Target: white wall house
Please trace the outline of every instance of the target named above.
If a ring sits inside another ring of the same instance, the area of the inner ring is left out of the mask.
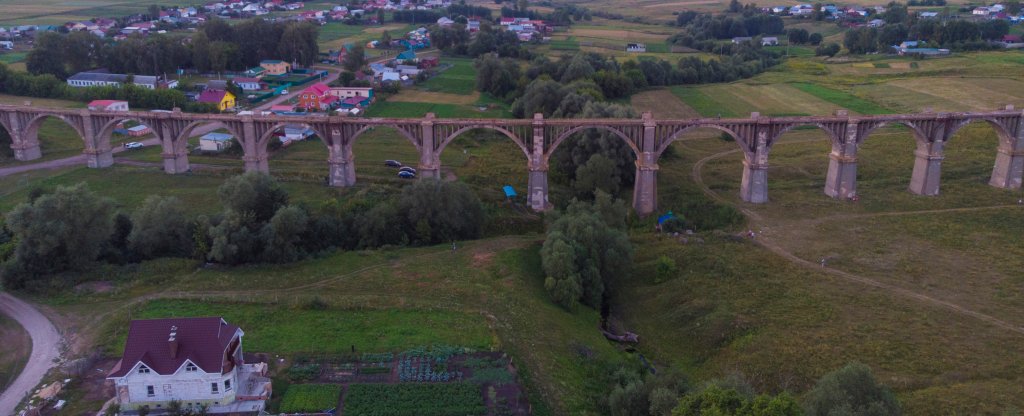
[[[225,413],[261,411],[270,394],[270,382],[265,377],[265,364],[245,365],[242,350],[242,330],[218,317],[143,320],[131,321],[124,356],[107,377],[114,383],[117,401],[123,410],[136,410],[145,406],[155,412],[167,407],[171,400],[179,401],[188,409],[206,405],[210,413]]]

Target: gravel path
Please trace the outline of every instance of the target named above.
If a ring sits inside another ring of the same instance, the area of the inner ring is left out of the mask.
[[[17,404],[41,382],[45,374],[55,365],[55,360],[60,357],[59,346],[62,338],[50,321],[41,313],[30,304],[19,299],[7,293],[0,293],[0,312],[9,316],[21,325],[29,333],[32,343],[32,350],[29,359],[21,373],[7,389],[0,394],[0,415],[13,415]]]

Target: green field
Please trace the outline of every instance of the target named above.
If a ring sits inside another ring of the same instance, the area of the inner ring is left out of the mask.
[[[865,100],[844,92],[831,89],[818,85],[803,83],[797,83],[793,86],[802,91],[824,100],[861,114],[885,114],[893,112],[870,101]]]
[[[387,101],[374,104],[366,113],[366,117],[392,117],[415,118],[422,117],[428,113],[433,113],[440,118],[507,118],[511,116],[510,112],[501,108],[489,109],[481,111],[469,106],[438,103],[403,102]]]
[[[15,63],[20,62],[25,60],[28,54],[25,52],[9,52],[0,54],[0,63],[8,65]]]
[[[3,13],[0,17],[0,26],[29,25],[60,25],[69,21],[82,20],[87,20],[98,17],[119,17],[137,13],[146,13],[149,5],[154,4],[164,6],[187,6],[203,4],[197,1],[183,1],[157,0],[141,3],[112,0],[69,1],[51,0],[35,1],[23,0],[3,0],[0,5],[3,9]]]
[[[551,50],[564,51],[578,51],[580,48],[580,44],[574,36],[570,36],[564,39],[552,40],[549,43]]]
[[[487,410],[478,385],[468,383],[422,384],[352,384],[344,399],[346,413],[354,414],[370,414],[382,416],[443,415],[471,415],[486,414]]]

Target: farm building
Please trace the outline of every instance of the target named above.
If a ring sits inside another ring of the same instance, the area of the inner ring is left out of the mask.
[[[148,126],[140,124],[129,128],[127,130],[128,135],[132,137],[138,137],[145,136],[152,133],[152,130]]]
[[[259,79],[255,78],[245,77],[235,77],[232,81],[237,85],[244,91],[254,91],[261,90],[262,86]]]
[[[232,145],[233,136],[229,134],[212,132],[200,137],[200,150],[214,152],[220,152],[226,149]]]
[[[237,413],[259,413],[272,393],[270,379],[266,377],[266,363],[246,364],[243,357],[242,339],[244,331],[218,317],[199,318],[176,318],[131,321],[123,356],[107,376],[115,387],[115,400],[123,411],[136,411],[144,406],[159,414],[173,400],[179,401],[186,409],[195,410],[204,405],[208,406],[208,414]]]
[[[628,43],[626,46],[626,51],[629,52],[646,52],[646,45],[642,43]]]
[[[764,46],[775,46],[779,44],[778,38],[776,37],[763,37],[761,40],[761,45]]]
[[[265,70],[264,75],[282,75],[291,71],[291,66],[289,63],[279,60],[264,60],[260,62],[260,66]]]

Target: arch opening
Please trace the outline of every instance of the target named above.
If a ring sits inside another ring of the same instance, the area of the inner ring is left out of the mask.
[[[567,130],[554,139],[544,158],[549,165],[549,200],[557,206],[565,205],[574,198],[585,200],[593,199],[594,192],[600,189],[618,198],[630,201],[636,178],[636,165],[639,152],[636,146],[628,136],[620,130],[608,126],[594,125],[583,125]]]
[[[967,195],[973,195],[970,200],[989,204],[1008,203],[1011,198],[1014,202],[1021,196],[1019,191],[1013,191],[1009,197],[1006,190],[988,185],[993,177],[994,164],[1001,142],[1013,140],[1002,127],[989,120],[973,120],[961,124],[948,135],[943,147],[944,158],[942,162],[941,187],[942,194],[954,195],[958,198]]]
[[[408,183],[411,178],[403,178],[399,176],[399,167],[386,165],[386,161],[395,161],[401,166],[415,169],[419,175],[420,150],[408,133],[398,127],[389,125],[369,125],[360,129],[349,139],[357,184],[366,181],[395,186],[401,186]]]
[[[271,172],[276,176],[283,177],[293,180],[315,181],[322,184],[326,183],[328,174],[327,163],[329,157],[328,144],[324,141],[325,133],[307,124],[299,123],[282,123],[269,130],[261,137],[257,144],[266,153],[269,160]]]
[[[15,160],[15,152],[13,148],[13,136],[6,125],[0,122],[0,164],[8,163]]]
[[[458,130],[448,137],[437,150],[437,155],[442,163],[441,180],[452,181],[458,180],[468,184],[484,202],[495,206],[510,209],[502,215],[514,218],[536,220],[533,215],[524,216],[519,214],[528,212],[529,159],[522,144],[509,139],[507,130],[485,127],[469,127]],[[505,194],[504,186],[511,186],[516,196],[510,197]]]
[[[23,130],[23,139],[26,144],[38,144],[41,152],[45,158],[51,159],[75,156],[82,153],[87,147],[86,140],[80,129],[74,123],[62,116],[49,114],[41,114],[28,121]]]
[[[675,134],[671,141],[665,142],[658,159],[657,202],[657,215],[664,215],[671,211],[677,220],[664,230],[684,231],[675,227],[702,231],[729,227],[742,223],[744,216],[730,204],[722,203],[719,199],[739,202],[739,195],[744,154],[742,147],[737,144],[732,136],[721,128],[694,126]]]
[[[860,203],[869,205],[891,203],[895,201],[903,201],[913,196],[908,190],[911,180],[915,163],[915,151],[928,141],[914,125],[903,122],[886,122],[861,132],[857,146],[857,191]]]
[[[174,153],[182,152],[188,155],[189,162],[192,167],[206,167],[214,169],[232,168],[233,169],[243,167],[244,148],[239,134],[230,127],[222,123],[215,121],[199,120],[188,124],[174,140],[172,144]]]
[[[773,141],[769,151],[767,181],[768,195],[772,201],[782,203],[765,209],[765,213],[779,213],[787,216],[793,206],[811,206],[816,202],[823,201],[828,198],[823,191],[829,179],[830,155],[834,150],[841,151],[841,146],[837,137],[824,126],[815,123],[790,126],[780,131]],[[780,212],[773,208],[785,208]]]

